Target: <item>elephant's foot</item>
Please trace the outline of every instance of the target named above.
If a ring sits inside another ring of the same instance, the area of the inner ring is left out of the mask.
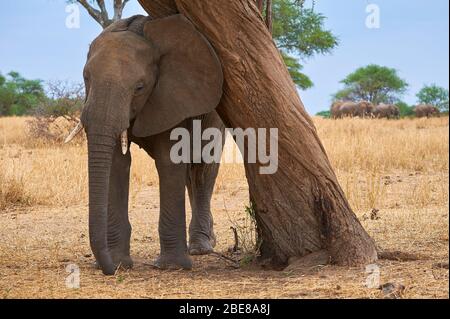
[[[128,269],[132,269],[134,265],[133,261],[130,256],[125,256],[123,257],[122,257],[118,260],[114,260],[114,258],[113,257],[114,262],[116,265],[120,265],[121,268]]]
[[[112,259],[114,264],[121,268],[126,269],[132,269],[134,264],[129,254],[129,251],[117,250],[112,249],[111,252]]]
[[[191,234],[190,238],[189,247],[189,254],[192,255],[206,255],[211,254],[214,250],[215,245],[216,247],[216,237],[213,231],[211,229],[211,235],[208,237],[203,234],[199,235]]]
[[[153,262],[153,266],[159,269],[164,270],[191,270],[193,266],[191,258],[186,254],[182,254],[184,255],[161,255]]]
[[[127,269],[132,269],[134,265],[133,261],[130,256],[118,256],[113,254],[112,256],[113,262],[115,266],[116,269],[120,268]],[[94,268],[96,269],[100,269],[100,267],[97,261],[95,261],[94,264]]]

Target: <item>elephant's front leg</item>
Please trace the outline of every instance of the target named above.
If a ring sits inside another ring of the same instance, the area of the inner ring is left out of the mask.
[[[158,171],[160,182],[160,211],[159,230],[161,253],[159,257],[155,262],[155,266],[161,269],[192,269],[192,262],[187,252],[186,231],[185,194],[187,164],[174,164],[168,161],[160,161],[156,160],[156,166]]]
[[[107,234],[108,240],[108,247],[111,253],[114,264],[126,268],[131,268],[133,264],[130,254],[130,248],[131,226],[128,216],[129,186],[131,159],[130,151],[125,155],[122,154],[120,143],[117,144],[114,150],[113,160],[110,177],[110,184],[108,208],[108,230]]]

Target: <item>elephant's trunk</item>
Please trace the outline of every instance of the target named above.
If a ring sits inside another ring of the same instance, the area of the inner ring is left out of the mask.
[[[121,135],[129,126],[129,106],[131,102],[131,96],[125,95],[123,88],[106,81],[101,87],[92,86],[84,109],[81,117],[81,121],[86,130],[88,141],[89,201],[89,232],[91,248],[98,264],[105,275],[114,275],[116,271],[116,266],[113,261],[108,246],[108,210],[111,168],[113,160],[114,149],[117,143],[121,143]],[[123,143],[128,142],[122,134]]]
[[[109,188],[113,151],[117,139],[112,135],[92,134],[88,134],[88,144],[89,186],[89,225],[90,245],[97,262],[105,275],[114,275],[116,271],[116,267],[113,262],[108,247],[107,237]]]

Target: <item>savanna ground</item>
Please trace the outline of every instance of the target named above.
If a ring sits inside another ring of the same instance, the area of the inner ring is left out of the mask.
[[[93,261],[89,246],[87,224],[87,155],[83,139],[71,145],[39,141],[28,138],[25,118],[2,118],[0,125],[0,298],[83,298],[88,297],[141,298],[386,298],[381,290],[367,288],[364,284],[368,275],[365,268],[343,268],[329,265],[280,271],[265,270],[249,262],[249,258],[236,255],[229,257],[241,259],[240,268],[236,268],[227,260],[213,256],[194,257],[195,267],[193,271],[161,271],[153,269],[149,264],[159,251],[157,227],[158,213],[158,181],[153,164],[141,150],[133,146],[132,185],[130,215],[133,228],[132,241],[132,256],[136,263],[132,271],[119,270],[115,277],[105,277],[92,267]],[[380,284],[391,283],[404,285],[403,298],[449,298],[448,263],[449,233],[448,187],[449,183],[449,118],[419,119],[406,119],[397,121],[348,119],[338,121],[316,118],[315,122],[340,181],[359,219],[382,251],[399,251],[413,255],[412,261],[383,260],[378,261],[381,278]],[[235,242],[231,227],[237,228],[243,250],[251,246],[251,222],[244,208],[248,205],[248,192],[243,167],[239,164],[222,165],[212,204],[218,243],[216,251],[226,255]],[[70,264],[79,265],[81,274],[81,289],[66,288],[66,267]]]

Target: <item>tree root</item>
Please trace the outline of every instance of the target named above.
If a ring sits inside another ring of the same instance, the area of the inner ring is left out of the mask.
[[[330,263],[330,253],[326,250],[320,250],[322,251],[315,252],[300,258],[294,257],[289,259],[289,265],[283,270],[288,271],[302,269],[309,269],[317,267],[324,266]]]
[[[379,259],[383,260],[387,260],[403,262],[414,261],[427,259],[427,257],[417,254],[410,253],[398,251],[379,251],[378,253]]]

